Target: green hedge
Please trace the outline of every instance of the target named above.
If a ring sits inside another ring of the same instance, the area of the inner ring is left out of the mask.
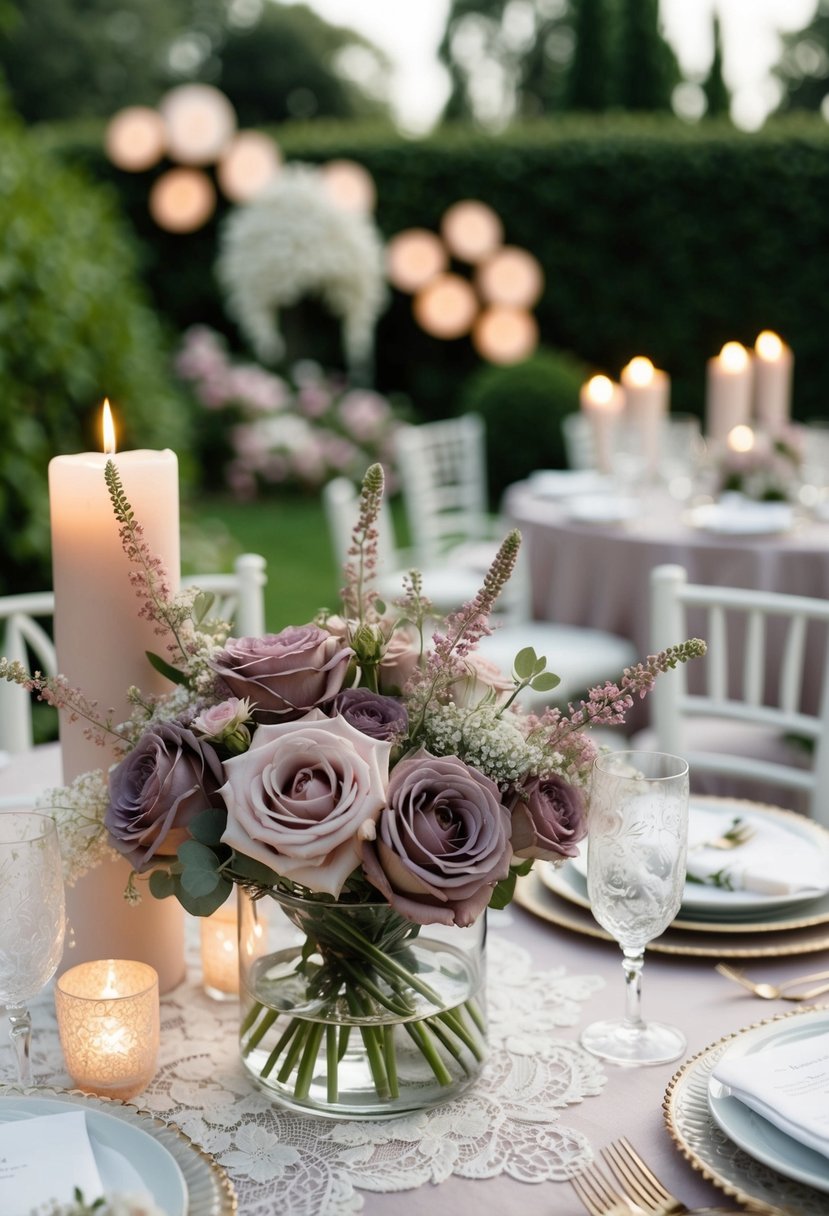
[[[622,116],[538,123],[496,137],[450,128],[421,141],[407,141],[388,132],[328,124],[275,130],[286,158],[312,161],[344,156],[363,162],[378,185],[378,223],[386,236],[413,225],[436,228],[445,207],[462,197],[478,197],[493,205],[504,219],[507,240],[532,250],[543,264],[547,286],[536,311],[543,343],[615,375],[632,354],[647,353],[673,376],[675,409],[702,411],[705,360],[730,338],[751,342],[762,327],[776,328],[791,344],[796,354],[795,407],[798,417],[824,415],[824,251],[829,244],[829,131],[821,119],[808,117],[782,122],[751,136],[711,122],[688,127],[677,120]],[[221,318],[221,304],[212,275],[217,224],[190,239],[162,237],[146,217],[146,196],[153,173],[130,177],[107,167],[95,143],[64,134],[63,153],[116,183],[137,229],[148,242],[145,271],[159,306],[179,325]],[[377,378],[380,389],[405,389],[426,416],[449,414],[457,408],[464,379],[481,365],[466,339],[443,343],[423,335],[411,319],[409,299],[396,293],[380,324]]]

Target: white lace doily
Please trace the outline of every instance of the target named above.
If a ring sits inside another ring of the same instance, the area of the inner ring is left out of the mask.
[[[442,1181],[453,1175],[482,1180],[503,1173],[528,1184],[570,1178],[593,1158],[587,1138],[559,1122],[566,1107],[601,1092],[606,1079],[601,1063],[572,1042],[556,1038],[556,1028],[578,1023],[582,1003],[605,982],[596,976],[568,976],[562,967],[541,973],[533,970],[528,952],[495,934],[488,940],[490,1058],[476,1086],[455,1101],[415,1116],[376,1122],[342,1122],[302,1117],[277,1107],[254,1085],[241,1065],[237,1043],[238,1005],[213,1003],[200,989],[196,965],[189,969],[193,979],[162,999],[161,1055],[155,1079],[135,1103],[178,1125],[227,1169],[239,1194],[240,1216],[273,1216],[274,1185],[278,1184],[280,1216],[348,1216],[364,1206],[359,1189],[391,1193]],[[33,1066],[37,1082],[64,1087],[72,1085],[62,1063],[51,991],[34,1004]],[[0,1080],[15,1080],[11,1054],[2,1035]]]

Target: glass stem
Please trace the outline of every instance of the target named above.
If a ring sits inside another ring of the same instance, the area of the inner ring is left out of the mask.
[[[15,1008],[6,1010],[10,1026],[10,1037],[15,1053],[17,1066],[18,1082],[22,1085],[30,1087],[33,1083],[30,1052],[32,1023],[29,1011],[24,1008]]]
[[[641,1000],[642,972],[644,964],[644,953],[642,949],[635,950],[623,948],[623,960],[622,965],[625,978],[625,1024],[631,1028],[640,1029],[644,1027],[644,1022],[641,1015]]]

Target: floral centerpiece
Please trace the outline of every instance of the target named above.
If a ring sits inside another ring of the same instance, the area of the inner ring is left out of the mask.
[[[736,493],[757,501],[788,501],[795,498],[799,484],[799,478],[804,452],[804,434],[802,428],[791,425],[774,434],[750,433],[751,444],[740,450],[729,445],[724,446],[717,470],[719,494]]]
[[[658,673],[705,651],[703,642],[688,641],[625,671],[619,683],[595,689],[578,705],[528,715],[519,709],[522,689],[552,690],[559,680],[529,646],[518,653],[509,679],[476,656],[476,643],[492,629],[490,614],[515,565],[520,534],[507,535],[478,594],[429,637],[431,610],[413,570],[393,608],[380,603],[372,588],[383,480],[379,464],[366,473],[339,615],[321,614],[315,622],[261,637],[233,638],[226,623],[209,620],[209,597],[196,592],[173,598],[126,499],[112,460],[105,476],[143,613],[154,621],[167,650],[149,660],[172,681],[170,693],[153,699],[131,689],[134,714],[125,724],[102,720],[81,692],[0,659],[0,676],[17,680],[63,710],[87,718],[96,737],[115,737],[122,754],[109,772],[90,773],[51,797],[69,859],[69,879],[111,847],[128,859],[135,871],[126,895],[135,900],[144,881],[154,897],[175,897],[194,915],[210,915],[238,886],[247,896],[239,931],[243,966],[242,1054],[255,1077],[293,1105],[335,1113],[395,1113],[440,1100],[472,1081],[486,1053],[480,946],[486,907],[503,907],[535,860],[572,857],[585,833],[585,794],[595,749],[586,728],[622,722],[635,697],[647,694]],[[293,941],[264,957],[243,958],[263,900],[281,903],[293,927]]]
[[[318,364],[307,360],[298,363],[284,376],[255,363],[231,359],[222,336],[207,326],[195,326],[187,331],[175,365],[179,377],[190,385],[204,414],[199,429],[202,458],[208,472],[222,478],[230,491],[241,500],[275,488],[317,488],[333,476],[343,475],[358,479],[369,464],[377,462],[393,477],[395,437],[403,418],[399,404],[372,390],[349,385],[343,377],[326,373]]]

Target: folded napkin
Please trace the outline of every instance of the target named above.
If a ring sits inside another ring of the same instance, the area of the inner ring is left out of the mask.
[[[829,891],[829,858],[811,840],[786,829],[773,820],[764,823],[761,812],[744,821],[755,831],[750,839],[730,850],[705,847],[705,842],[724,835],[739,817],[739,810],[712,810],[694,807],[690,818],[687,869],[689,877],[705,884],[733,890],[744,890],[771,896],[788,895],[817,896]]]
[[[103,1195],[102,1183],[87,1131],[84,1111],[65,1113],[14,1119],[0,1124],[0,1212],[5,1216],[27,1216],[35,1209],[54,1202],[67,1203],[72,1200],[74,1187],[80,1188],[87,1204]]]
[[[825,1033],[776,1045],[742,1056],[726,1053],[713,1070],[712,1077],[730,1089],[732,1095],[798,1142],[829,1158],[829,1037]]]

